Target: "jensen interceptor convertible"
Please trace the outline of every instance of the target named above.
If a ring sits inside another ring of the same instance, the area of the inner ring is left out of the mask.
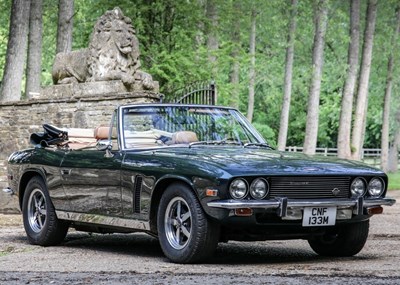
[[[145,232],[157,237],[165,256],[173,262],[182,263],[200,262],[211,256],[219,243],[231,240],[250,241],[281,239],[305,239],[317,254],[328,256],[353,256],[361,251],[368,237],[370,217],[383,211],[382,206],[392,206],[396,200],[386,197],[388,179],[385,173],[362,163],[273,150],[242,114],[232,108],[202,105],[164,104],[137,104],[120,106],[113,113],[109,126],[101,126],[95,129],[66,129],[44,124],[44,132],[31,134],[32,148],[14,152],[8,159],[8,187],[4,191],[17,196],[22,211],[24,227],[30,243],[45,246],[62,243],[70,227],[80,231],[103,233],[120,233]]]

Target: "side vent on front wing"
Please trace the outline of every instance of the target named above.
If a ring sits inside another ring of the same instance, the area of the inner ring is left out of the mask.
[[[140,199],[142,186],[143,178],[140,176],[136,176],[135,180],[133,197],[134,207],[134,213],[140,213]]]

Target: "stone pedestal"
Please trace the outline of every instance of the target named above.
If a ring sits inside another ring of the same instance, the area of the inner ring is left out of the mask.
[[[35,98],[44,98],[61,99],[59,98],[78,99],[88,97],[102,97],[107,96],[126,95],[136,99],[135,104],[141,97],[143,102],[152,102],[159,101],[159,94],[155,92],[143,90],[140,85],[133,85],[129,91],[121,80],[112,80],[114,81],[87,82],[83,83],[63,84],[50,86],[43,88],[40,95]]]

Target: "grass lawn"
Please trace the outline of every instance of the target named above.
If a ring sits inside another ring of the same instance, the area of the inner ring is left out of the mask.
[[[395,173],[388,173],[389,180],[389,184],[388,186],[389,190],[400,190],[400,171],[399,171]]]

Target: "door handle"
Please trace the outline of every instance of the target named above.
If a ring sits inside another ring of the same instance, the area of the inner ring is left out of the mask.
[[[62,169],[61,172],[62,175],[70,175],[71,173],[71,169]]]

